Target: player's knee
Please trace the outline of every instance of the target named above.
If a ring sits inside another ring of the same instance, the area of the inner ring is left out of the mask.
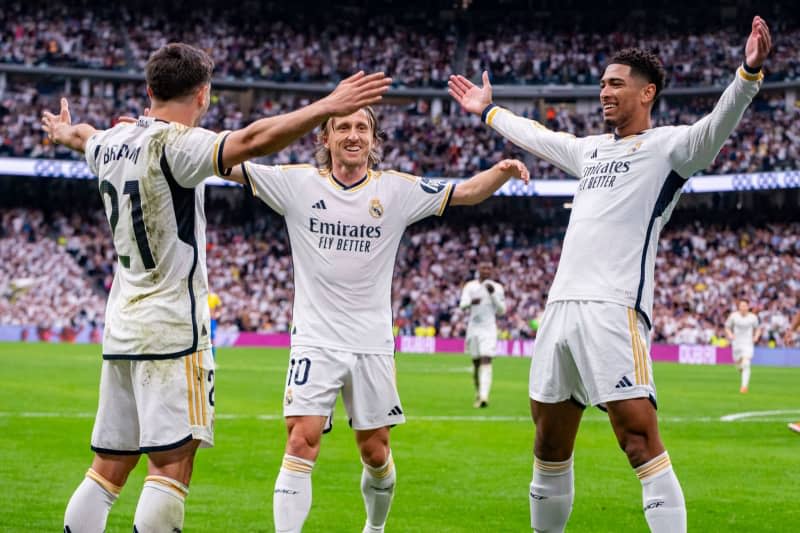
[[[651,441],[645,433],[625,431],[619,440],[620,447],[626,455],[631,465],[636,466],[643,464],[651,458]]]
[[[368,465],[376,468],[385,465],[389,457],[389,446],[385,443],[380,443],[362,447],[360,451],[363,462]]]
[[[308,459],[314,460],[319,452],[321,437],[314,432],[304,431],[300,428],[296,427],[290,434],[287,441],[286,452],[291,455]]]
[[[537,458],[546,461],[564,461],[570,458],[573,452],[572,445],[563,441],[562,439],[547,435],[537,431],[534,447],[534,453]]]

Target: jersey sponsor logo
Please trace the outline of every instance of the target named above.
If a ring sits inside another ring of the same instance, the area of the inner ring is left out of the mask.
[[[372,217],[377,219],[381,217],[384,213],[384,209],[378,198],[373,198],[370,202],[369,208],[369,212]]]
[[[585,166],[582,173],[582,178],[579,183],[578,187],[578,191],[605,188],[612,188],[618,175],[629,172],[631,165],[630,161],[620,161],[614,160],[609,162],[602,162]]]
[[[325,203],[322,199],[312,205],[312,209],[319,209],[326,210],[327,208]]]
[[[426,178],[422,178],[420,181],[420,187],[427,193],[432,194],[436,194],[442,191],[446,187],[447,183],[443,180],[433,180]]]
[[[340,221],[333,222],[326,222],[312,216],[309,220],[309,230],[313,233],[319,235],[318,248],[322,250],[333,250],[351,252],[370,253],[373,239],[381,238],[382,229],[381,225],[345,224]]]

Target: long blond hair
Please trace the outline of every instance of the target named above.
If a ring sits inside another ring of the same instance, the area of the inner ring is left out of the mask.
[[[332,161],[330,149],[325,146],[327,140],[334,123],[335,117],[331,117],[322,123],[316,139],[317,147],[315,158],[319,168],[328,171],[332,171]],[[360,110],[365,112],[372,130],[372,146],[368,156],[368,168],[375,168],[381,161],[381,149],[382,133],[378,127],[377,115],[371,106],[366,106]]]

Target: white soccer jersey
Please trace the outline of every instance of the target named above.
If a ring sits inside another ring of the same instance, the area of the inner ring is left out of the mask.
[[[500,284],[491,280],[486,280],[482,282],[478,280],[471,280],[463,287],[459,306],[464,309],[469,308],[469,316],[466,335],[468,338],[474,336],[485,336],[493,338],[497,338],[496,316],[502,316],[506,311],[505,306],[504,289]],[[490,283],[494,288],[494,292],[490,294],[486,287]],[[471,303],[475,298],[480,299],[480,303],[476,304]]]
[[[574,199],[561,257],[548,301],[580,300],[613,302],[636,309],[651,328],[655,257],[659,233],[668,220],[686,181],[692,174],[707,167],[714,159],[760,87],[761,75],[749,75],[741,67],[735,79],[727,88],[711,113],[692,125],[658,127],[624,138],[609,134],[580,138],[548,130],[537,122],[523,118],[497,106],[488,107],[483,116],[487,124],[517,145],[557,166],[580,180]]]
[[[340,183],[329,173],[308,165],[266,166],[247,163],[242,168],[254,194],[285,218],[292,250],[295,284],[293,313],[292,346],[315,346],[371,354],[394,354],[394,340],[392,331],[391,282],[397,252],[403,232],[408,225],[431,215],[443,215],[455,186],[439,181],[433,181],[393,171],[370,171],[364,179],[348,187]]]
[[[194,128],[141,116],[136,124],[121,124],[91,136],[86,145],[85,156],[90,169],[99,179],[99,187],[111,228],[118,262],[106,309],[103,349],[105,359],[159,359],[180,357],[209,347],[209,320],[203,179],[212,175],[220,175],[219,167],[226,134],[217,134],[201,128]]]
[[[732,341],[732,345],[738,347],[752,347],[754,344],[753,338],[756,328],[758,327],[759,321],[756,315],[752,313],[742,314],[736,311],[729,316],[725,323],[725,327],[733,333],[734,337]]]

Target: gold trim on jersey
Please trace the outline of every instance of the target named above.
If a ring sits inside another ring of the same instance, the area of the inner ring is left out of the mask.
[[[385,172],[387,172],[402,178],[410,182],[415,183],[416,183],[419,178],[419,177],[403,172],[398,171],[394,170],[389,170]]]
[[[282,170],[286,170],[298,168],[316,168],[312,165],[310,164],[282,164],[277,166]]]
[[[365,187],[371,180],[373,176],[373,172],[371,170],[367,170],[367,175],[362,182],[352,188],[348,188],[344,187],[338,182],[333,177],[332,173],[328,173],[326,176],[329,183],[330,183],[338,190],[346,192],[354,192],[359,190]]]
[[[445,194],[444,194],[437,212],[437,216],[441,216],[443,214],[449,200],[452,194],[453,184],[447,184]]]
[[[738,72],[741,78],[747,81],[753,82],[757,82],[763,80],[763,71],[760,70],[757,74],[752,74],[745,71],[743,67],[740,66],[738,69]]]
[[[213,166],[212,167],[216,176],[221,177],[222,175],[222,170],[219,168],[218,163],[219,150],[221,142],[225,137],[230,132],[226,130],[218,134],[213,146],[212,155],[213,160],[212,161]]]
[[[637,385],[647,385],[649,381],[647,362],[646,346],[641,338],[637,326],[637,318],[635,309],[628,308],[628,322],[634,362],[635,380]]]
[[[491,126],[493,120],[496,115],[502,108],[498,107],[493,107],[489,112],[486,119],[486,124],[490,126]]]

